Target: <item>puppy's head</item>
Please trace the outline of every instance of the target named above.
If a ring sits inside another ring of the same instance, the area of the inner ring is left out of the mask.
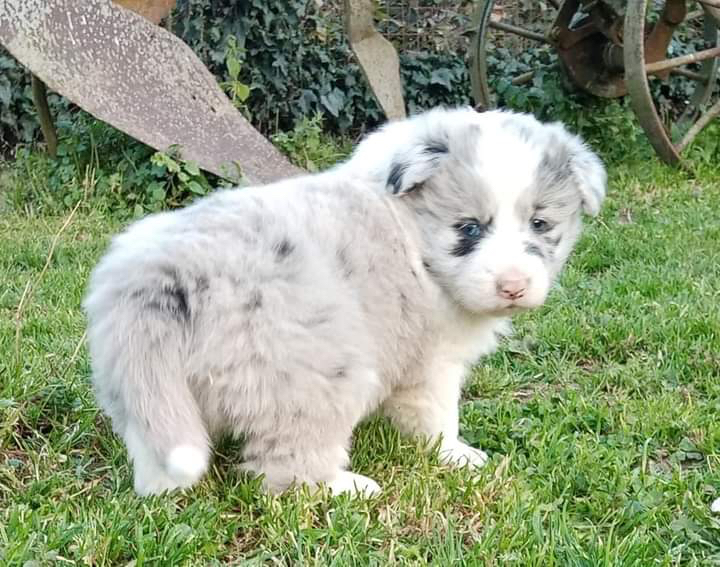
[[[536,307],[544,302],[553,280],[565,262],[580,232],[582,212],[597,215],[605,193],[606,175],[600,159],[560,124],[543,124],[528,115],[497,111],[480,114],[468,109],[448,110],[438,109],[390,127],[375,135],[378,146],[383,146],[390,156],[385,162],[386,190],[400,199],[415,215],[422,237],[424,262],[428,271],[457,304],[474,313],[499,315]]]

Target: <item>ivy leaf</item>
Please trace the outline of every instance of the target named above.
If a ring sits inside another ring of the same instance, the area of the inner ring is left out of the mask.
[[[450,89],[451,85],[452,76],[450,70],[446,68],[440,68],[432,71],[430,79],[430,84],[438,84]]]
[[[343,106],[345,97],[339,89],[335,88],[326,95],[322,95],[320,100],[323,105],[334,117],[338,117]]]

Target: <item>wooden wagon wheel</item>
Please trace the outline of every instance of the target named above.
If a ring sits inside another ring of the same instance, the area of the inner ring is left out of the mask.
[[[545,0],[543,9],[539,9],[543,2],[532,5],[531,21],[525,21],[522,4],[500,0],[479,0],[474,25],[477,30],[472,42],[470,69],[474,97],[479,106],[492,107],[496,102],[490,83],[493,63],[504,56],[503,64],[518,65],[527,54],[527,48],[542,46],[544,63],[538,66],[536,61],[525,61],[525,70],[515,75],[508,83],[513,86],[535,85],[538,71],[559,61],[568,76],[577,87],[595,96],[613,98],[626,94],[622,64],[622,17],[615,0],[611,3],[585,0]]]
[[[711,120],[720,114],[720,98],[708,108],[708,104],[717,85],[717,75],[720,53],[717,22],[712,12],[706,8],[700,8],[687,14],[685,0],[668,0],[659,8],[649,6],[649,0],[638,0],[628,3],[625,17],[624,48],[625,79],[633,108],[652,145],[663,160],[672,164],[680,162],[682,152]],[[666,59],[664,53],[659,57],[649,57],[647,51],[648,39],[666,27],[677,25],[678,18],[692,25],[702,25],[703,43],[698,50]],[[661,118],[651,92],[650,78],[666,79],[670,73],[678,75],[693,83],[694,87],[683,111],[678,116]],[[688,64],[699,68],[687,68]]]
[[[685,0],[635,0],[631,1],[611,0],[592,2],[588,0],[546,0],[547,8],[533,21],[514,20],[508,16],[518,15],[518,3],[499,0],[479,0],[474,26],[476,30],[471,49],[470,70],[475,101],[482,107],[495,107],[498,97],[511,87],[543,88],[536,78],[542,66],[532,61],[521,61],[528,46],[541,46],[541,58],[549,65],[558,60],[576,86],[596,96],[611,98],[630,94],[632,106],[651,143],[661,158],[669,163],[678,163],[681,153],[704,126],[720,113],[720,102],[704,111],[715,87],[719,57],[717,25],[720,18],[720,0],[699,0],[691,3],[694,9],[687,13]],[[687,102],[681,112],[658,112],[659,100],[652,95],[659,90],[647,77],[669,82],[680,81],[687,92]],[[673,35],[683,29],[697,32],[699,46],[695,51],[666,59]],[[520,70],[509,80],[492,77],[493,67],[501,57],[505,57],[503,73],[510,63]]]
[[[522,54],[529,48],[544,48],[545,60],[549,62],[552,56],[552,48],[546,34],[554,16],[546,14],[542,21],[528,22],[518,21],[517,14],[509,14],[503,9],[507,3],[494,0],[479,0],[473,23],[474,34],[472,38],[469,69],[471,77],[473,96],[477,105],[486,108],[496,107],[497,99],[489,81],[496,65],[504,65],[503,69],[516,73],[507,82],[506,86],[518,86],[530,84],[537,70],[530,61],[523,60]],[[559,6],[559,0],[553,0],[547,3],[551,11],[556,12]],[[508,10],[519,11],[519,6],[512,3]]]

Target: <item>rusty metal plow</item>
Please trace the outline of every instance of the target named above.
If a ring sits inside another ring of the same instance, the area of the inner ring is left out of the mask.
[[[255,183],[266,182],[300,173],[273,145],[251,126],[220,89],[215,79],[185,43],[148,19],[109,0],[0,0],[0,43],[17,59],[52,89],[63,95],[96,117],[161,151],[177,145],[182,158],[194,161],[204,169],[231,180]],[[120,0],[156,22],[168,12],[174,0]],[[35,80],[36,100],[43,100],[42,85]]]

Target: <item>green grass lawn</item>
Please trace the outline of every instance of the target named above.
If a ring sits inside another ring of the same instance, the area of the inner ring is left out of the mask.
[[[720,173],[707,172],[695,178],[651,163],[637,168],[614,168],[608,202],[600,218],[590,221],[573,259],[544,308],[518,319],[515,336],[477,367],[466,389],[461,428],[465,439],[491,453],[492,461],[480,474],[450,470],[378,419],[357,431],[352,456],[354,470],[378,480],[385,492],[371,500],[352,500],[296,491],[274,498],[261,493],[258,484],[235,470],[239,448],[231,444],[220,447],[211,473],[195,490],[145,500],[134,496],[126,453],[93,402],[80,304],[89,273],[121,221],[106,218],[85,202],[74,215],[46,216],[6,213],[0,219],[0,565],[219,565],[223,564],[334,565],[720,565],[720,515],[712,516],[708,504],[720,494]]]

